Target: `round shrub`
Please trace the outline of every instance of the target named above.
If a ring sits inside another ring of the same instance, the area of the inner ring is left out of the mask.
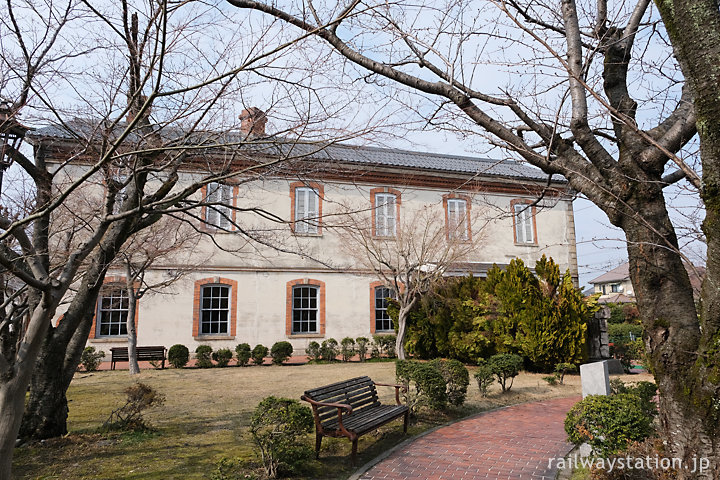
[[[211,358],[212,352],[212,347],[208,345],[201,345],[196,348],[195,352],[196,366],[200,368],[211,368],[213,365]]]
[[[312,411],[306,406],[302,405],[296,400],[272,397],[264,398],[257,406],[251,418],[250,431],[256,447],[259,451],[268,478],[277,478],[279,474],[290,476],[299,472],[305,462],[312,458],[314,453],[310,446],[302,442],[307,433],[311,432],[314,424]]]
[[[369,339],[365,337],[357,337],[355,341],[357,348],[357,352],[359,356],[360,361],[363,362],[365,361],[368,350]]]
[[[251,357],[254,364],[259,365],[263,365],[264,359],[268,354],[268,348],[258,343],[253,349],[251,353]]]
[[[233,355],[231,350],[227,348],[222,348],[212,353],[212,359],[216,362],[218,367],[226,367],[231,359],[232,359]]]
[[[646,413],[640,404],[638,395],[624,393],[610,396],[590,395],[572,407],[565,420],[565,430],[570,441],[576,444],[587,443],[593,448],[593,452],[599,456],[606,457],[627,448],[629,442],[639,442],[645,440],[652,432],[652,417]]]
[[[495,379],[494,374],[492,369],[488,363],[485,359],[478,359],[478,367],[474,375],[474,377],[477,381],[480,392],[483,397],[487,397],[489,386],[493,383]]]
[[[518,374],[523,365],[523,359],[519,355],[509,354],[499,354],[491,356],[488,363],[501,386],[503,392],[509,391],[511,389],[514,379]],[[508,379],[511,383],[507,383]]]
[[[251,349],[248,343],[242,343],[237,345],[235,349],[236,353],[237,363],[241,366],[245,366],[248,364],[251,357]]]
[[[341,355],[344,362],[349,362],[352,357],[354,356],[355,352],[355,340],[350,337],[346,337],[341,340]]]
[[[81,363],[84,369],[89,372],[96,371],[101,363],[101,359],[105,357],[105,352],[101,351],[96,352],[95,347],[89,346],[82,351],[81,357]]]
[[[319,343],[315,341],[310,341],[306,349],[306,353],[310,361],[317,362],[321,357],[321,347]]]
[[[338,342],[334,338],[330,338],[322,342],[320,349],[321,359],[327,361],[335,361],[338,354]]]
[[[430,363],[419,362],[410,360],[398,360],[396,363],[396,377],[398,381],[406,386],[405,398],[406,403],[413,413],[416,413],[419,408],[425,406],[433,410],[439,410],[447,407],[448,399],[445,380],[439,370]]]
[[[189,349],[184,345],[180,344],[176,344],[171,346],[168,352],[168,363],[175,368],[182,368],[186,366],[189,361]]]
[[[446,384],[446,391],[448,402],[452,405],[457,406],[461,406],[464,402],[466,398],[469,381],[469,373],[467,369],[460,361],[452,359],[450,360],[435,359],[429,363],[440,372]]]
[[[293,347],[289,342],[285,341],[280,341],[273,344],[270,353],[272,360],[273,364],[281,365],[291,357],[293,352]]]

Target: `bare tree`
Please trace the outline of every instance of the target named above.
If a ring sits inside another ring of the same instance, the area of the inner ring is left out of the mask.
[[[148,294],[166,294],[176,282],[190,273],[199,269],[207,260],[193,253],[201,239],[201,233],[191,228],[182,221],[170,217],[166,217],[130,238],[117,258],[117,264],[112,267],[124,272],[125,282],[125,291],[128,299],[126,326],[128,349],[129,371],[131,375],[140,373],[137,352],[137,333],[135,320],[137,312],[138,301]],[[149,271],[165,266],[159,270],[164,274],[148,277]]]
[[[453,267],[457,268],[460,262],[467,261],[468,257],[480,243],[482,232],[478,226],[477,215],[470,215],[467,208],[456,212],[447,222],[437,215],[438,205],[421,205],[411,209],[405,209],[405,213],[399,218],[393,215],[381,225],[370,219],[380,217],[358,208],[343,207],[337,214],[343,223],[336,225],[344,249],[362,270],[370,272],[388,289],[399,307],[396,346],[396,353],[399,359],[406,359],[404,344],[407,328],[408,314],[422,294],[426,293]],[[376,209],[390,208],[395,210],[396,204],[376,205]]]
[[[273,65],[292,66],[292,58],[283,55],[307,34],[295,36],[272,35],[273,25],[264,25],[257,38],[244,35],[251,27],[228,19],[220,8],[205,3],[125,1],[101,4],[71,0],[61,4],[9,0],[0,9],[0,97],[12,99],[11,119],[42,128],[27,135],[35,150],[32,159],[23,148],[5,150],[27,181],[32,199],[16,212],[0,211],[0,264],[13,291],[0,310],[0,480],[10,479],[13,450],[21,424],[28,386],[32,386],[23,423],[23,435],[40,439],[66,432],[67,402],[65,395],[90,332],[96,301],[106,273],[133,235],[153,226],[166,215],[202,231],[202,208],[226,211],[221,201],[201,195],[202,188],[213,182],[248,182],[275,169],[295,153],[286,139],[284,149],[273,148],[273,139],[242,129],[237,117],[245,96],[252,97],[252,89],[272,76],[280,86],[264,89],[265,106],[294,108],[277,129],[290,135],[311,130],[308,118],[321,122],[323,116],[309,113],[317,107],[329,114],[343,109],[342,101],[313,96],[313,71],[288,69],[288,78],[280,78]],[[246,225],[231,221],[230,226],[242,239],[273,247],[272,242]],[[265,211],[260,204],[232,208],[286,226],[288,221]],[[279,44],[267,45],[267,38],[282,39]],[[60,312],[63,316],[56,326],[50,322]]]
[[[720,354],[716,343],[720,325],[718,277],[718,139],[716,123],[720,111],[718,103],[720,16],[716,1],[657,2],[668,32],[652,10],[650,0],[623,2],[562,0],[559,9],[557,3],[508,0],[394,3],[352,1],[322,10],[309,1],[284,6],[250,0],[227,0],[232,6],[261,12],[315,36],[343,60],[359,67],[366,80],[382,89],[406,92],[406,103],[424,114],[427,125],[459,131],[466,136],[476,132],[494,145],[546,171],[566,177],[571,187],[599,206],[626,235],[631,277],[646,331],[645,341],[659,388],[662,426],[672,454],[691,464],[695,455],[713,459],[711,471],[682,475],[716,479],[720,468],[719,420]],[[676,234],[663,192],[683,180],[701,193],[707,213],[704,225],[708,246],[708,265],[699,320]],[[691,139],[700,131],[701,175],[693,159]],[[496,77],[504,69],[510,85]],[[675,66],[674,53],[687,81]]]

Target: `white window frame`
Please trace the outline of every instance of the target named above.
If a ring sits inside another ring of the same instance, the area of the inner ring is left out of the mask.
[[[321,199],[317,190],[310,187],[295,187],[295,205],[294,232],[301,234],[318,234],[319,230],[319,221],[320,203]]]
[[[385,286],[378,286],[374,288],[374,310],[375,332],[394,332],[394,326],[393,321],[387,313],[387,307],[388,305],[387,298],[395,298],[394,292],[389,288]],[[385,322],[389,322],[389,328],[378,328],[378,321],[384,326]],[[378,293],[384,290],[388,293],[380,298],[379,299]],[[378,318],[378,313],[381,313],[382,318]],[[381,305],[377,305],[379,301]]]
[[[532,214],[533,207],[529,204],[523,203],[516,203],[513,207],[515,235],[515,241],[519,244],[533,244],[537,242],[534,235],[534,217]]]
[[[451,239],[464,240],[468,240],[469,236],[468,235],[467,200],[462,198],[449,198],[447,201],[448,236]]]
[[[226,336],[230,335],[230,331],[232,291],[232,286],[224,284],[207,284],[201,286],[200,299],[200,305],[198,323],[198,336],[212,336],[219,335]],[[212,289],[217,289],[217,293],[225,292],[225,295],[214,295],[216,292]],[[212,328],[215,324],[216,328]]]
[[[106,338],[115,337],[127,337],[127,319],[129,308],[129,299],[126,288],[119,286],[107,286],[98,299],[98,307],[96,317],[96,337]],[[102,331],[107,325],[107,332]]]
[[[293,286],[291,292],[292,298],[289,300],[292,302],[291,319],[291,335],[295,335],[316,334],[320,332],[320,293],[320,287],[316,285],[310,285],[305,284]],[[304,289],[315,292],[313,297],[309,295],[307,297],[301,296]],[[309,329],[314,321],[315,329]],[[307,299],[307,305],[302,304],[304,299]],[[307,329],[303,330],[303,324],[307,324]],[[298,297],[295,292],[301,292]],[[303,312],[308,312],[304,316]],[[314,308],[312,305],[314,300]]]
[[[232,198],[233,194],[231,185],[223,184],[216,182],[212,182],[206,185],[205,208],[205,216],[204,220],[206,224],[212,227],[225,230],[231,229]]]
[[[396,237],[397,209],[397,198],[395,194],[389,193],[375,193],[375,235],[381,237]]]

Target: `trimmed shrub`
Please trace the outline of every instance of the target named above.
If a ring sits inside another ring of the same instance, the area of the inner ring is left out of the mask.
[[[258,404],[251,418],[250,431],[256,447],[259,451],[266,473],[271,478],[276,478],[280,475],[289,476],[298,473],[306,462],[314,456],[313,448],[301,441],[312,429],[314,424],[312,412],[307,406],[302,405],[296,400],[271,396],[264,399]]]
[[[306,349],[306,353],[310,361],[316,362],[320,360],[321,356],[321,347],[319,343],[315,341],[310,341]]]
[[[227,348],[222,348],[212,353],[212,359],[216,362],[218,367],[226,367],[229,363],[229,362],[233,357],[232,351]]]
[[[277,365],[281,365],[291,357],[293,352],[293,347],[289,342],[285,341],[280,341],[275,343],[274,343],[270,350],[270,354],[272,358],[272,363]]]
[[[495,380],[494,374],[492,369],[488,363],[485,359],[478,359],[478,367],[474,375],[474,377],[477,381],[480,392],[483,397],[487,396],[489,387]]]
[[[652,432],[652,417],[645,412],[640,403],[638,395],[627,393],[622,393],[608,396],[590,395],[572,407],[565,420],[565,430],[570,441],[576,444],[587,443],[592,447],[594,454],[604,457],[614,454],[628,447],[629,442],[646,440]]]
[[[426,407],[432,410],[440,410],[445,408],[448,402],[447,387],[444,379],[439,370],[429,363],[420,362],[409,360],[398,360],[396,363],[396,377],[399,382],[405,385],[406,391],[404,394],[406,403],[414,415],[420,408]]]
[[[355,352],[355,340],[349,337],[346,337],[341,340],[341,355],[344,362],[349,362],[352,357],[354,356]]]
[[[251,357],[254,364],[258,365],[262,365],[264,361],[264,358],[268,355],[269,349],[261,344],[257,344],[253,349],[251,353]]]
[[[320,349],[320,355],[322,360],[331,362],[336,360],[336,358],[338,355],[338,342],[334,338],[330,338],[322,342]]]
[[[360,362],[364,362],[367,356],[369,339],[365,337],[357,337],[355,341],[357,348],[357,352],[359,356]]]
[[[448,402],[454,406],[461,406],[464,402],[466,398],[469,381],[469,373],[466,367],[458,360],[451,360],[435,359],[429,363],[440,372],[446,384],[446,391]]]
[[[488,362],[491,369],[501,386],[502,392],[506,392],[511,389],[514,379],[518,374],[523,365],[523,359],[519,355],[509,354],[499,354],[491,356]],[[509,385],[506,381],[510,381]]]
[[[97,370],[101,362],[101,359],[105,357],[105,351],[99,351],[97,353],[95,347],[91,346],[87,346],[83,351],[81,355],[81,363],[86,372],[98,371]]]
[[[251,357],[251,349],[248,343],[242,343],[237,345],[235,349],[237,362],[241,366],[245,366],[248,364]]]
[[[395,358],[396,336],[391,334],[386,334],[384,335],[377,335],[373,336],[373,340],[379,352],[378,357],[383,355],[389,358]]]
[[[211,346],[207,345],[201,345],[196,348],[195,352],[196,366],[200,368],[209,368],[213,367],[213,364],[211,358],[213,350]]]
[[[176,344],[171,346],[168,352],[168,361],[171,366],[175,368],[182,368],[186,366],[189,361],[189,349],[184,345],[180,344]]]
[[[657,406],[654,400],[654,398],[657,392],[657,387],[653,382],[642,381],[628,385],[618,378],[610,380],[612,394],[628,394],[635,395],[638,399],[639,405],[647,416],[654,417],[657,413]]]

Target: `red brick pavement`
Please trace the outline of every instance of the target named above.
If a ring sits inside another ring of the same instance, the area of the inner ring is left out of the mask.
[[[573,446],[567,442],[563,424],[566,413],[581,398],[571,397],[524,404],[492,411],[440,428],[401,447],[359,476],[360,480],[390,479],[395,480],[417,479],[432,480],[516,479],[543,480],[554,479],[557,472],[554,466],[549,469],[549,459],[566,456]]]

